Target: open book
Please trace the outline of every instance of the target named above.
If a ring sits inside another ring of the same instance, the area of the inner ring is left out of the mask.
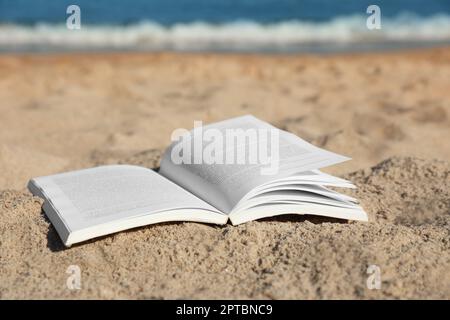
[[[355,188],[351,182],[323,173],[317,169],[347,160],[348,158],[316,147],[292,134],[277,128],[252,116],[243,116],[197,128],[180,136],[166,151],[161,161],[159,172],[147,168],[129,165],[109,165],[31,179],[27,187],[34,194],[44,199],[43,209],[66,246],[93,238],[144,225],[172,221],[190,221],[217,224],[226,224],[228,220],[234,225],[261,218],[285,214],[304,214],[325,216],[353,220],[367,221],[367,216],[355,199],[334,191],[328,187]],[[267,154],[266,161],[255,161],[255,150],[261,158],[263,148]],[[250,135],[255,132],[259,134],[256,140]],[[222,143],[222,150],[220,144],[224,139],[234,143]],[[264,132],[272,134],[263,137]],[[189,142],[193,145],[189,150]]]

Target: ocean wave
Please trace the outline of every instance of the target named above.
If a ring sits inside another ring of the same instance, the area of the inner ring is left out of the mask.
[[[403,14],[393,18],[382,18],[381,30],[369,30],[366,26],[366,17],[358,15],[339,17],[326,22],[286,21],[273,24],[261,24],[249,21],[241,21],[218,25],[200,22],[185,24],[175,24],[171,26],[165,26],[149,21],[126,26],[116,26],[82,25],[81,30],[70,30],[63,25],[37,24],[33,26],[15,25],[0,25],[0,51],[14,50],[24,48],[32,48],[100,49],[104,48],[117,49],[162,50],[164,49],[181,50],[249,50],[269,48],[276,50],[299,47],[306,44],[322,44],[333,43],[337,44],[372,43],[391,41],[411,41],[415,42],[428,41],[450,41],[450,15],[442,14],[423,18],[408,14]]]

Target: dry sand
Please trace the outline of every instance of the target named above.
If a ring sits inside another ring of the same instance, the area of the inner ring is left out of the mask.
[[[0,298],[441,298],[450,299],[450,146],[450,48],[411,52],[321,56],[194,55],[186,54],[34,55],[0,56]],[[295,133],[320,146],[353,157],[353,161],[331,168],[327,171],[352,179],[360,189],[349,192],[361,200],[370,217],[369,224],[312,217],[288,216],[257,221],[234,227],[228,225],[221,227],[192,223],[172,223],[144,227],[65,249],[41,209],[41,200],[30,195],[24,188],[30,177],[107,163],[132,163],[156,168],[162,150],[169,142],[171,132],[178,127],[191,128],[195,119],[210,122],[249,113]],[[68,265],[79,265],[82,272],[82,290],[70,291],[66,286]],[[369,290],[366,285],[368,265],[380,266],[382,283],[381,290]]]

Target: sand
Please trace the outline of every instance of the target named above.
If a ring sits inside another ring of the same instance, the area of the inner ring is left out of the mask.
[[[266,298],[270,299],[383,298],[450,298],[450,144],[450,48],[406,52],[315,56],[310,55],[274,56],[266,55],[134,54],[0,55],[0,298]],[[370,218],[370,223],[352,222],[308,216],[287,216],[252,222],[238,226],[213,226],[196,223],[169,223],[144,227],[105,237],[66,249],[41,209],[42,201],[30,195],[25,186],[30,177],[110,163],[130,163],[155,168],[174,128],[191,128],[195,119],[210,122],[247,113],[251,113],[327,149],[353,157],[352,161],[326,170],[354,181],[359,189],[348,193],[360,199]],[[78,265],[81,270],[81,290],[69,290],[66,285],[69,265]],[[379,267],[382,282],[380,290],[367,288],[367,269],[371,264]]]

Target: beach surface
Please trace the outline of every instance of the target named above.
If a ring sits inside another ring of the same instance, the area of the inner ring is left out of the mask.
[[[367,54],[313,55],[267,55],[144,53],[84,54],[46,54],[0,55],[0,298],[146,298],[260,298],[264,299],[389,298],[425,298],[450,299],[450,83],[450,48]],[[196,223],[171,223],[148,226],[105,237],[66,249],[41,209],[42,201],[25,190],[28,180],[33,177],[105,164],[124,163],[157,168],[163,149],[169,145],[171,133],[178,128],[192,128],[195,119],[208,123],[245,114],[252,114],[326,149],[352,157],[352,161],[323,170],[354,181],[359,190],[345,192],[358,198],[369,215],[369,223],[292,215],[256,221],[237,226],[214,226]],[[80,266],[81,290],[69,290],[66,284],[70,265]],[[378,268],[381,278],[380,289],[369,287],[371,266]]]

